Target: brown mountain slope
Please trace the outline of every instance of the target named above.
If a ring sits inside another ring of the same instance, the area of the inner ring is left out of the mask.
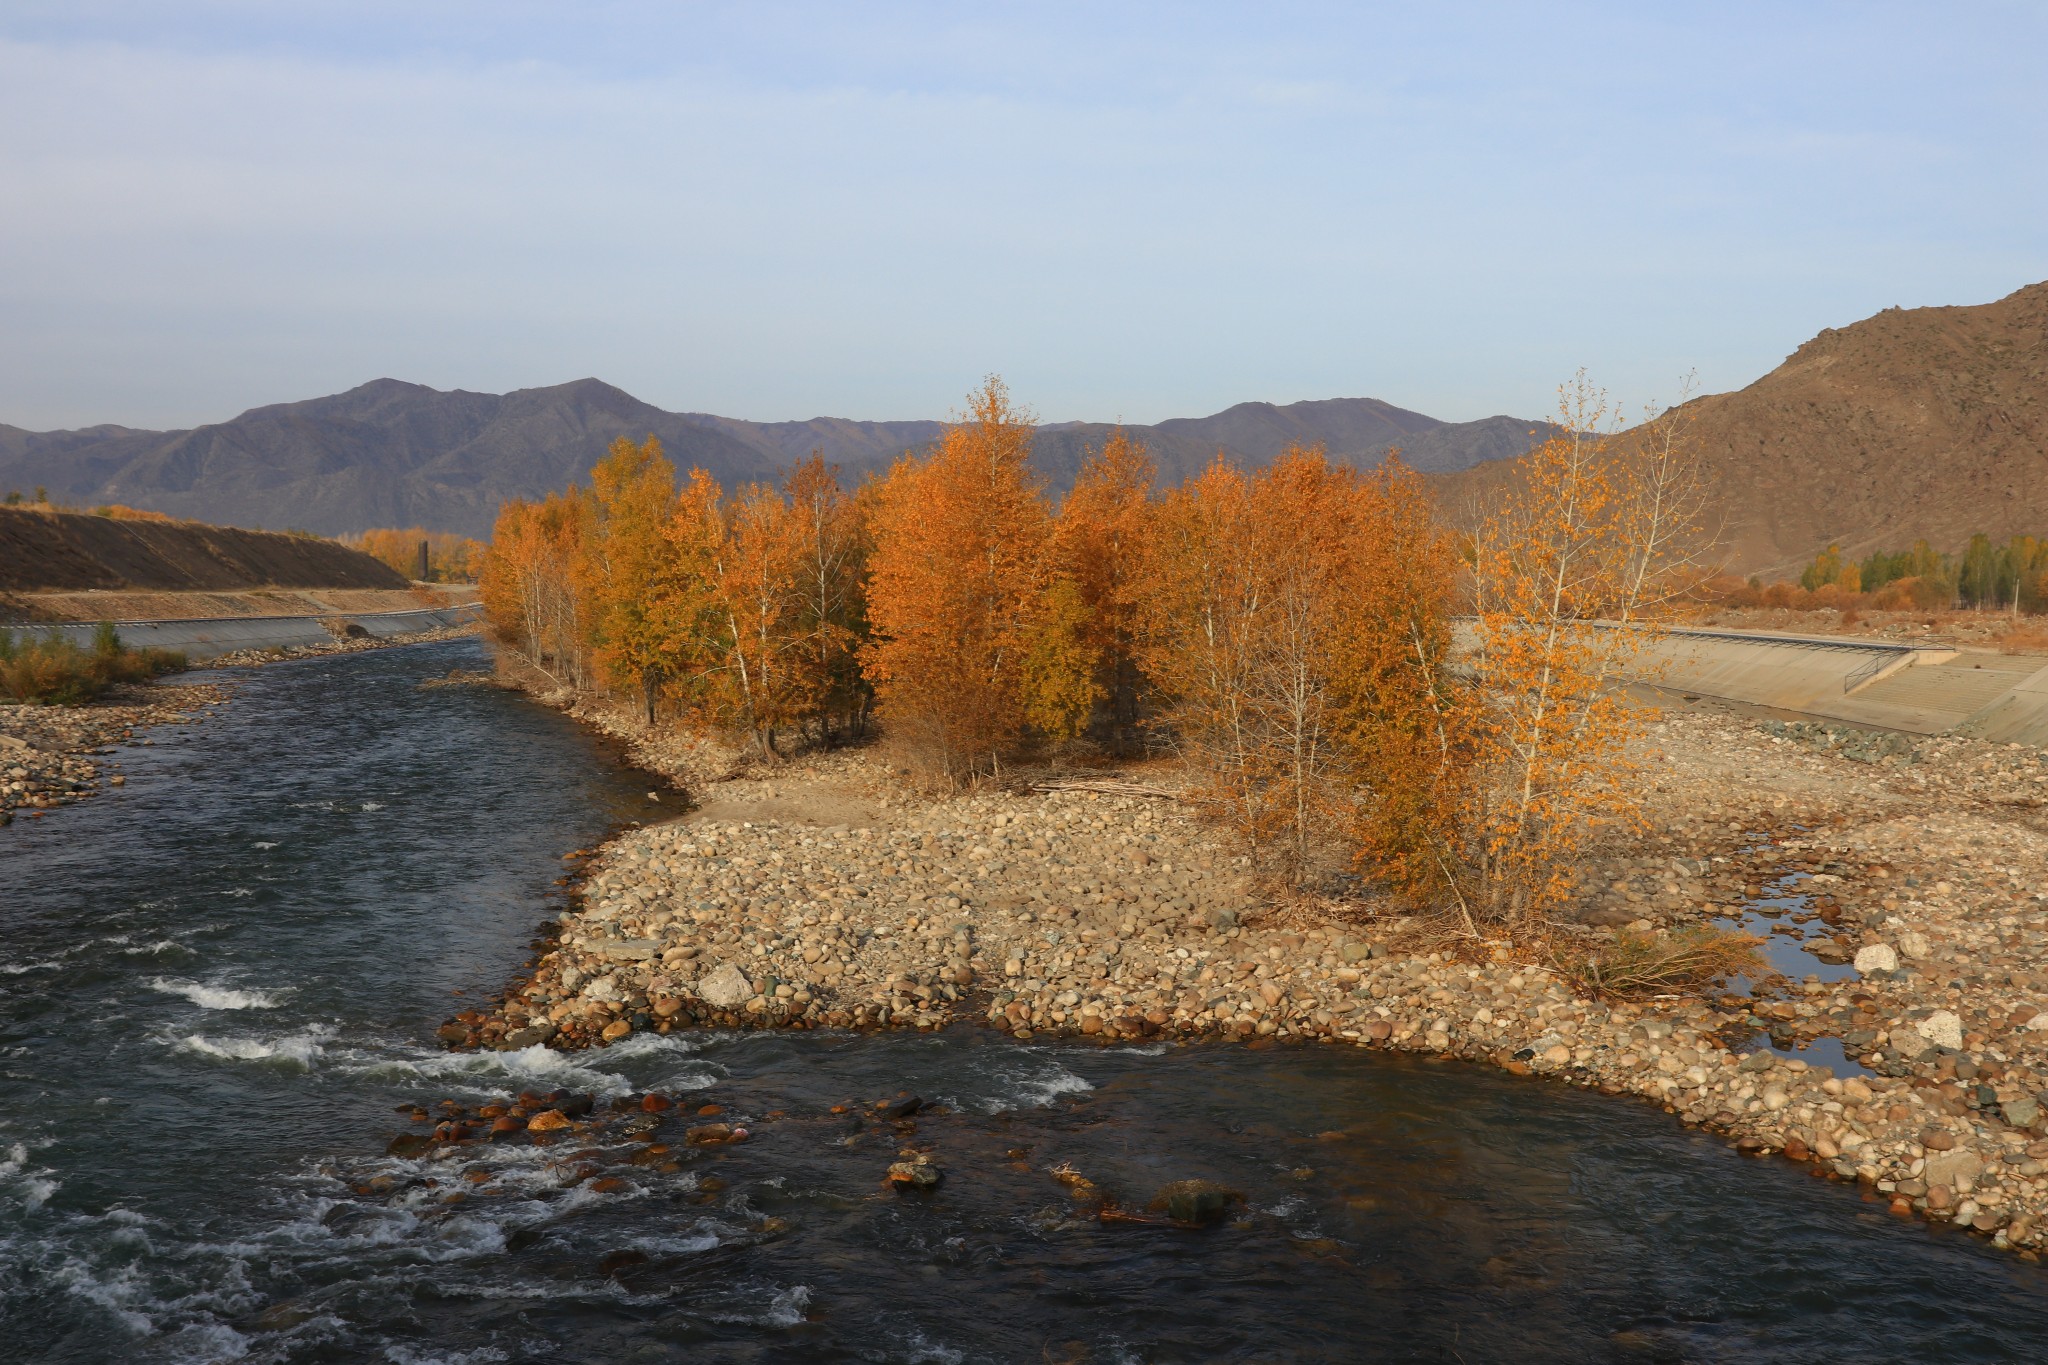
[[[1704,460],[1725,509],[1729,568],[1769,576],[1799,567],[1832,541],[1858,554],[1924,537],[1941,549],[1955,549],[1974,532],[2048,534],[2048,283],[2041,282],[1988,305],[1887,310],[1848,327],[1824,330],[1771,372],[1740,391],[1697,398],[1688,406]],[[1455,511],[1504,468],[1495,464],[1443,479],[1446,504]]]
[[[262,587],[404,589],[408,580],[370,556],[328,540],[194,523],[129,521],[82,514],[0,508],[0,590],[226,590]]]

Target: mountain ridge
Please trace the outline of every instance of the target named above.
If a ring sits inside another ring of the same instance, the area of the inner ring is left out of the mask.
[[[1859,321],[1823,329],[1765,375],[1741,389],[1694,398],[1682,407],[1723,520],[1726,568],[1767,578],[1792,575],[1833,542],[1855,557],[1925,539],[1941,550],[1957,550],[1973,533],[2048,535],[2048,282],[2041,281],[1986,304],[1886,309]],[[1448,472],[1432,480],[1447,511],[1467,519],[1491,488],[1514,476],[1513,459]]]
[[[500,394],[444,390],[386,376],[335,394],[254,407],[232,418],[183,430],[153,431],[111,424],[42,433],[0,424],[0,489],[45,487],[60,500],[85,505],[121,503],[226,525],[293,526],[331,534],[394,524],[486,536],[498,505],[509,497],[535,497],[579,481],[614,438],[656,435],[678,468],[703,467],[728,486],[772,479],[816,449],[855,479],[939,438],[948,424],[935,420],[871,421],[830,417],[756,423],[707,413],[666,411],[594,377]],[[1339,398],[1284,404],[1245,401],[1211,415],[1122,428],[1149,446],[1166,483],[1197,472],[1219,453],[1261,465],[1291,443],[1324,444],[1334,459],[1366,466],[1400,446],[1424,472],[1450,471],[1525,450],[1538,424],[1504,416],[1451,424],[1377,400]],[[1106,440],[1113,423],[1041,423],[1034,442],[1033,464],[1055,493],[1069,486],[1088,448]]]

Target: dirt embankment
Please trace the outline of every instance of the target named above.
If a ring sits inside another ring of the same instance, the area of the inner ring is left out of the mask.
[[[131,590],[72,592],[0,593],[0,618],[25,622],[72,622],[174,620],[225,620],[260,617],[346,617],[458,606],[478,600],[473,584],[417,584],[407,589],[345,588],[267,588],[228,592],[182,592]]]
[[[0,593],[112,590],[227,592],[268,587],[405,590],[410,584],[401,574],[367,555],[331,541],[301,536],[185,522],[126,521],[79,513],[0,508]]]

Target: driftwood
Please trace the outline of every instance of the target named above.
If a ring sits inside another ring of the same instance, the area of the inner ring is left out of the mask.
[[[1176,800],[1182,799],[1183,793],[1160,787],[1112,779],[1053,779],[1034,780],[1030,785],[1032,790],[1045,792],[1078,791],[1108,795]]]

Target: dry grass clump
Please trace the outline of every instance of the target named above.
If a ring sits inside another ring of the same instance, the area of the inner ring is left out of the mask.
[[[1699,925],[1659,934],[1619,932],[1611,943],[1579,960],[1558,963],[1589,995],[1618,995],[1699,989],[1731,976],[1759,976],[1767,970],[1758,952],[1762,941],[1752,935]]]
[[[2048,653],[2048,626],[2030,625],[2014,625],[2004,633],[1999,642],[2001,652],[2008,654],[2023,654]]]
[[[39,636],[0,630],[0,696],[17,703],[51,705],[78,704],[96,699],[116,684],[143,681],[187,667],[184,653],[157,649],[131,649],[122,645],[112,623],[100,623],[91,649],[82,648],[54,630]]]

